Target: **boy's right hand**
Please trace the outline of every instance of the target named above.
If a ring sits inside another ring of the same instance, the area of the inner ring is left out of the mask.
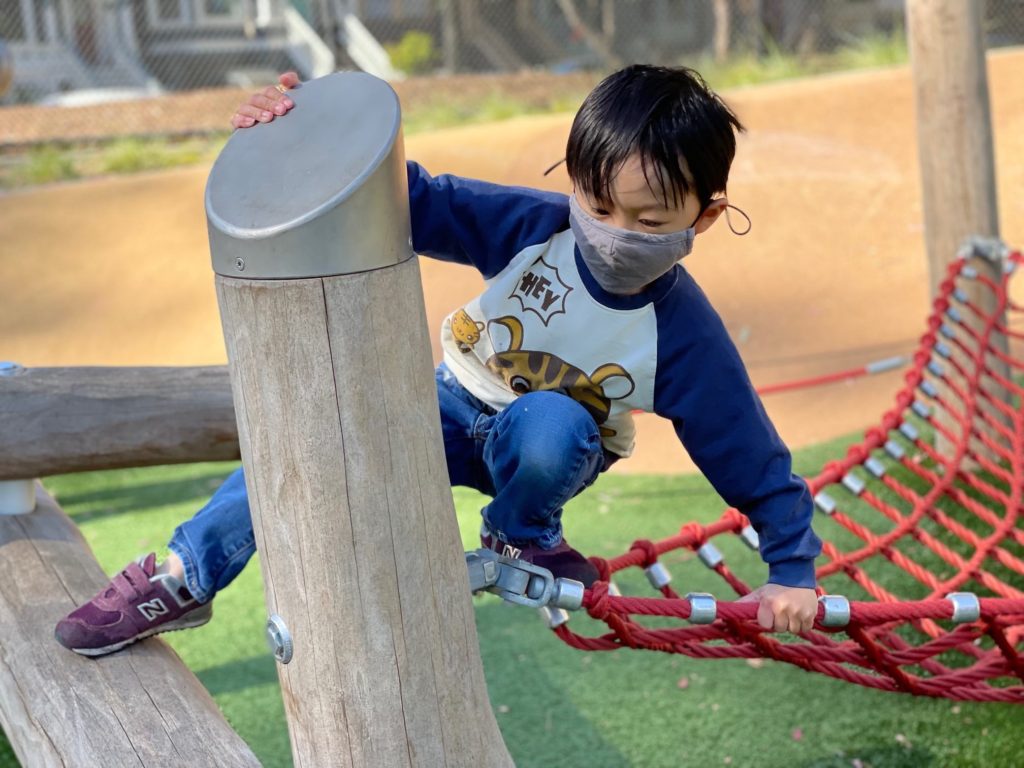
[[[272,121],[275,116],[282,116],[294,106],[294,102],[286,95],[286,90],[293,88],[300,83],[297,73],[293,72],[286,72],[279,76],[279,86],[269,86],[263,90],[252,94],[246,102],[240,105],[231,119],[231,124],[234,129],[252,127],[256,122],[267,123]]]

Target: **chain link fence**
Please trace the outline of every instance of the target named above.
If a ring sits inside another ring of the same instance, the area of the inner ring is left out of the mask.
[[[279,72],[295,68],[306,79],[339,69],[359,68],[396,82],[421,76],[475,73],[537,73],[604,72],[634,61],[716,67],[743,60],[758,68],[768,61],[806,62],[841,51],[876,49],[881,64],[907,56],[903,30],[904,0],[0,0],[0,105],[78,105],[210,89],[247,89],[271,83]],[[986,0],[985,7],[987,42],[991,47],[1024,44],[1024,0]],[[18,115],[2,109],[10,121]],[[13,143],[0,134],[0,145]]]

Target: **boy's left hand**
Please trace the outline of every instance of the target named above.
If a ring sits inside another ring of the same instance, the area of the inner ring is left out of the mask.
[[[759,602],[757,617],[759,624],[767,630],[786,631],[797,633],[808,631],[812,628],[817,612],[818,604],[817,595],[814,589],[790,587],[768,583],[740,598],[738,602]]]

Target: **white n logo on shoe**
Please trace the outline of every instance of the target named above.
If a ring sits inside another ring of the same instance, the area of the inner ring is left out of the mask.
[[[141,614],[149,621],[153,621],[157,617],[169,613],[169,610],[164,602],[160,599],[155,599],[148,602],[142,603],[137,606]]]
[[[511,545],[506,543],[503,548],[502,555],[508,557],[516,559],[521,555],[522,549],[514,547]]]

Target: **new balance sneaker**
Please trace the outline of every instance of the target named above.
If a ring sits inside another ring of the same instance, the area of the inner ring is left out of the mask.
[[[109,582],[107,587],[89,601],[76,609],[58,623],[55,630],[55,637],[62,646],[82,655],[99,656],[113,652],[139,640],[159,633],[199,626],[208,622],[212,616],[212,603],[202,604],[195,600],[182,582],[169,574],[156,574],[155,553],[150,553],[129,565]]]
[[[493,536],[487,527],[482,526],[480,536],[481,544],[486,548],[506,557],[520,559],[550,571],[555,578],[567,578],[582,582],[584,586],[589,588],[599,578],[597,568],[579,552],[570,546],[564,539],[553,549],[543,549],[538,546],[516,546],[502,542],[497,537]]]

